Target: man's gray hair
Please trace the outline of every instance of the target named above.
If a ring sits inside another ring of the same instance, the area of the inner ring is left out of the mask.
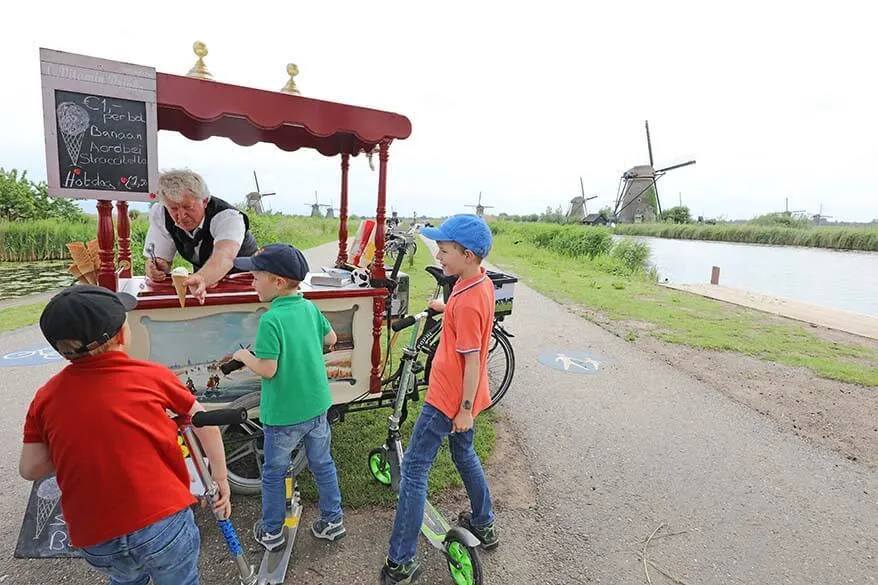
[[[178,203],[182,203],[187,196],[193,196],[204,201],[211,197],[206,182],[199,174],[187,169],[176,169],[162,173],[159,178],[159,183],[157,195],[159,202],[170,201]]]

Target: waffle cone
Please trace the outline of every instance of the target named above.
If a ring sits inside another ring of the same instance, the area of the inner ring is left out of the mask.
[[[94,263],[90,256],[87,247],[81,242],[71,242],[66,244],[66,245],[74,262],[82,275],[95,272]]]
[[[98,240],[94,239],[87,242],[87,250],[88,254],[92,261],[93,266],[96,273],[100,271],[101,260],[100,257]]]
[[[183,283],[189,276],[179,275],[172,275],[173,284],[178,296],[179,301],[181,307],[185,307],[186,287]]]

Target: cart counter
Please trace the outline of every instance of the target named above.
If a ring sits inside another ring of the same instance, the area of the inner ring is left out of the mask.
[[[170,284],[153,283],[142,277],[119,279],[119,290],[138,297],[138,306],[128,315],[132,338],[130,353],[132,357],[164,364],[170,368],[200,401],[211,407],[219,407],[260,388],[260,379],[246,368],[224,375],[220,367],[238,348],[252,346],[260,317],[269,307],[269,303],[261,302],[252,287],[252,277],[248,274],[230,275],[208,293],[203,305],[190,295],[185,297],[185,306],[181,307],[176,291]],[[330,322],[338,337],[333,351],[323,354],[334,405],[347,403],[377,391],[379,384],[380,345],[378,339],[381,322],[374,317],[375,301],[387,296],[387,289],[366,287],[331,288],[310,286],[309,279],[300,285],[304,296],[316,305]]]

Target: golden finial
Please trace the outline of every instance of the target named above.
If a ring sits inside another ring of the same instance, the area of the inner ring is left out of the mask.
[[[208,55],[208,50],[206,44],[200,41],[196,41],[193,45],[193,51],[198,58],[196,62],[187,74],[187,76],[192,77],[209,80],[213,80],[213,76],[208,70],[203,60],[204,57]]]
[[[301,95],[295,83],[294,77],[299,74],[299,70],[296,64],[289,63],[286,68],[289,78],[286,84],[280,91],[286,93],[297,95]]]

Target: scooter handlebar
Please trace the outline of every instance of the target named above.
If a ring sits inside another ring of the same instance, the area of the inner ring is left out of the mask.
[[[398,321],[394,322],[391,326],[392,330],[396,332],[400,331],[409,327],[419,320],[428,317],[436,316],[438,312],[430,308],[425,311],[414,315],[409,315]]]
[[[208,411],[201,411],[194,414],[191,419],[192,426],[196,427],[213,426],[221,426],[244,423],[248,418],[247,409],[243,407],[237,408],[227,408]]]

